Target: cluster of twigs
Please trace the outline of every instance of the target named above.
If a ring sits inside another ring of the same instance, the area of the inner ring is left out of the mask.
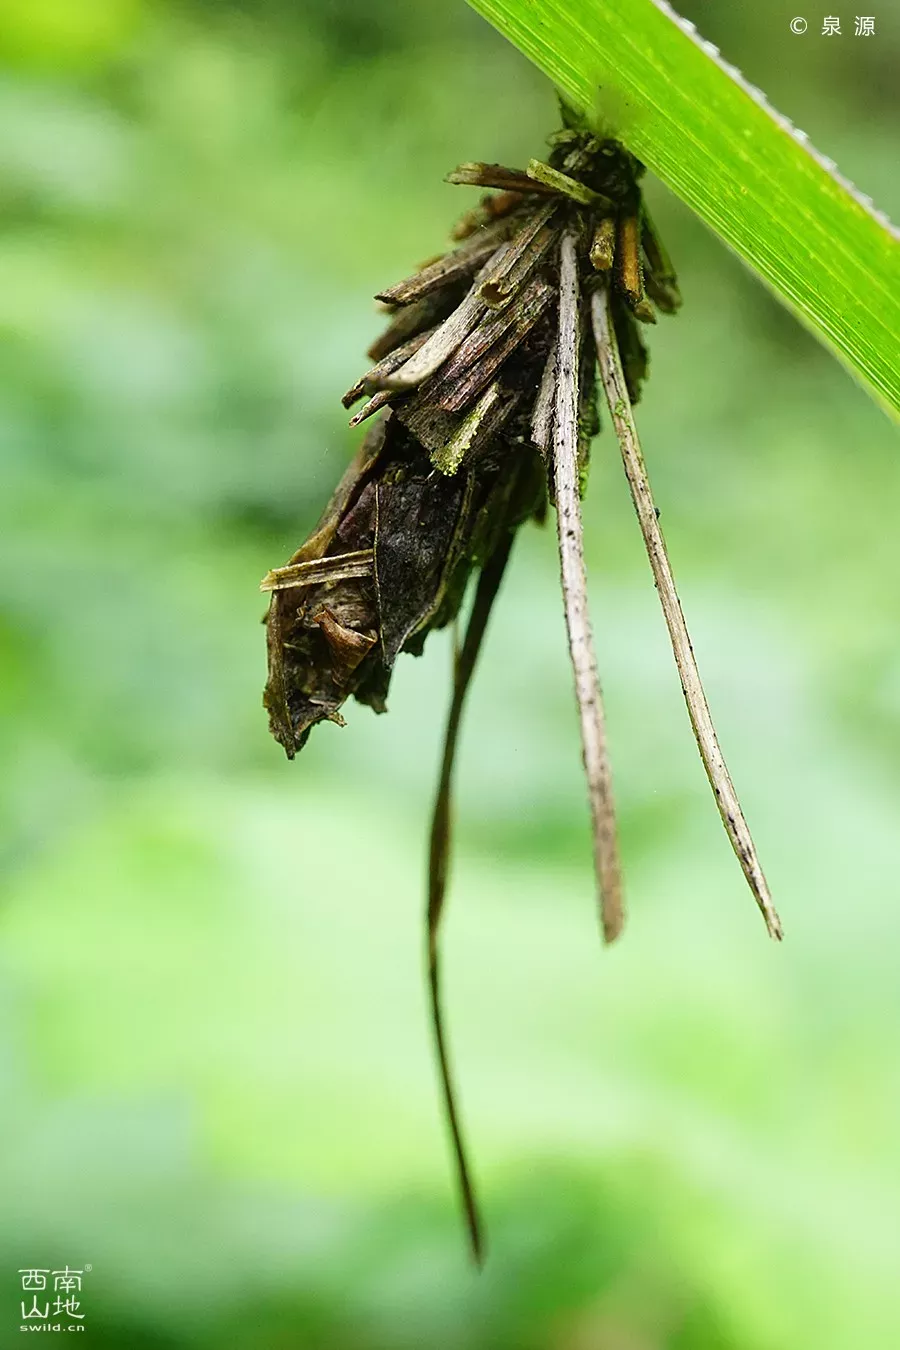
[[[609,942],[621,932],[624,911],[609,758],[588,604],[580,508],[590,441],[598,428],[596,393],[598,369],[658,590],[697,743],[729,838],[772,936],[781,937],[780,924],[714,730],[668,560],[631,411],[648,369],[640,328],[681,304],[675,274],[647,212],[639,187],[642,166],[620,145],[570,126],[554,138],[549,162],[532,160],[525,172],[487,164],[463,164],[448,179],[493,190],[453,230],[457,246],[378,296],[391,312],[389,326],[369,351],[374,364],[343,397],[346,408],[366,399],[352,425],[390,409],[370,432],[316,530],[289,563],[267,575],[270,670],[266,696],[273,732],[292,756],[317,720],[340,720],[339,706],[351,693],[381,711],[398,652],[420,650],[428,632],[457,618],[471,573],[480,576],[455,668],[454,687],[431,835],[428,906],[428,966],[439,1063],[472,1249],[481,1259],[482,1233],[454,1098],[441,1014],[438,936],[447,880],[453,766],[463,705],[516,530],[530,516],[542,517],[548,498],[555,504],[564,602],[593,827],[593,846],[603,932]]]

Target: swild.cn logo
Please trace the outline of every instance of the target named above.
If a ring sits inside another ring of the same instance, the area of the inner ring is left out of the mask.
[[[81,1270],[72,1270],[67,1265],[64,1269],[34,1268],[20,1269],[21,1290],[27,1297],[20,1299],[21,1315],[20,1332],[80,1332],[84,1330],[84,1313],[81,1299],[83,1275],[93,1268],[87,1263]],[[48,1286],[48,1276],[52,1282],[52,1291]]]

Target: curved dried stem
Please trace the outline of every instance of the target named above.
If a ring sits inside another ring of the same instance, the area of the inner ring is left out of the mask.
[[[463,708],[490,615],[511,551],[513,535],[509,533],[486,564],[480,576],[462,647],[455,659],[453,693],[446,727],[442,762],[432,819],[429,855],[427,921],[427,960],[432,1019],[440,1078],[451,1135],[466,1226],[473,1258],[480,1267],[484,1258],[483,1230],[465,1148],[450,1065],[442,1014],[439,951],[439,933],[446,893],[451,833],[452,779]]]

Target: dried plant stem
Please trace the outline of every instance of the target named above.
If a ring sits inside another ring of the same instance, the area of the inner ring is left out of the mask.
[[[380,411],[389,404],[393,396],[389,391],[380,390],[371,397],[363,406],[349,421],[349,427],[354,428]]]
[[[569,643],[580,717],[583,755],[592,816],[595,869],[599,888],[603,936],[608,943],[614,940],[623,927],[623,904],[610,766],[607,748],[604,714],[589,614],[584,559],[578,460],[579,436],[579,356],[580,348],[579,285],[576,238],[569,230],[561,240],[556,394],[553,427],[554,479],[562,586]]]
[[[526,173],[497,164],[489,164],[481,162],[462,163],[444,177],[447,183],[459,185],[478,186],[525,194],[536,193],[553,194],[557,189],[531,179]]]
[[[445,254],[402,281],[379,292],[375,298],[387,304],[405,305],[447,285],[470,278],[491,256],[500,244],[506,241],[515,228],[515,222],[505,217],[482,227],[475,237],[460,247]]]
[[[483,1231],[464,1144],[444,1031],[440,992],[439,933],[446,891],[451,830],[452,777],[463,708],[492,607],[511,551],[513,535],[509,533],[487,562],[480,576],[463,644],[455,658],[453,694],[445,734],[443,756],[432,821],[429,856],[427,920],[427,959],[433,1028],[441,1083],[451,1135],[466,1226],[474,1259],[480,1267],[484,1258]]]
[[[782,929],[756,850],[720,747],[700,677],[654,503],[626,385],[612,319],[609,293],[602,289],[593,296],[592,315],[601,378],[619,442],[625,470],[671,640],[676,663],[697,743],[727,834],[772,938],[781,939]]]
[[[510,356],[527,338],[555,299],[554,289],[536,278],[505,309],[493,314],[474,331],[442,371],[432,393],[435,402],[443,409],[453,412],[464,411]],[[476,356],[463,350],[471,342]]]
[[[595,205],[612,208],[612,204],[608,199],[579,180],[573,178],[541,160],[532,158],[527,169],[527,176],[536,183],[567,196],[583,205],[590,206]]]
[[[397,370],[385,376],[381,381],[382,389],[390,391],[401,391],[414,389],[437,371],[457,349],[483,316],[487,307],[474,286],[459,305],[431,335],[418,351]],[[505,245],[492,256],[497,261],[509,246]]]
[[[435,329],[431,328],[414,336],[393,350],[357,381],[343,396],[341,401],[344,407],[348,409],[367,393],[378,389],[382,378],[400,366],[422,346]]]
[[[260,583],[260,590],[265,592],[285,590],[291,588],[304,588],[324,583],[331,583],[346,579],[367,577],[372,575],[374,566],[374,554],[372,549],[364,549],[325,558],[291,564],[269,571]]]

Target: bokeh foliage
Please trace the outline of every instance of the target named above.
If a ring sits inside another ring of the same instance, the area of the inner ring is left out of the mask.
[[[388,718],[353,709],[347,730],[321,729],[293,767],[266,737],[258,578],[301,540],[354,445],[338,402],[379,322],[367,297],[441,246],[449,220],[471,197],[440,179],[460,159],[526,161],[553,125],[553,96],[535,73],[463,5],[8,0],[1,13],[4,226],[0,246],[0,321],[3,329],[0,680],[4,894],[0,930],[0,1339],[17,1335],[19,1266],[92,1263],[83,1298],[92,1341],[102,1346],[445,1350],[843,1350],[899,1340],[900,1091],[894,842],[900,801],[900,666],[896,531],[900,462],[888,421],[687,212],[651,183],[653,209],[679,263],[686,309],[652,333],[654,376],[640,410],[643,437],[714,712],[788,928],[782,951],[767,943],[708,799],[610,435],[597,441],[587,509],[591,574],[623,824],[632,924],[618,950],[600,952],[552,534],[528,531],[502,595],[465,737],[447,960],[452,1039],[491,1229],[492,1263],[477,1282],[464,1263],[433,1079],[419,961],[426,812],[448,687],[449,640],[400,666]],[[798,42],[776,2],[724,9],[696,0],[689,16],[895,218],[895,36],[885,26],[871,42]]]

